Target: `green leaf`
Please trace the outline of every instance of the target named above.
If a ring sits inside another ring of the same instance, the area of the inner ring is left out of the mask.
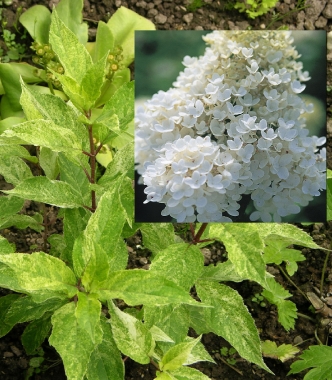
[[[92,276],[87,274],[84,278],[84,286],[90,288],[94,282],[94,286],[98,288],[99,283],[107,279],[109,267],[112,271],[126,268],[128,258],[127,251],[121,235],[125,219],[125,212],[121,204],[119,196],[119,188],[123,179],[121,176],[118,180],[113,183],[113,187],[103,194],[100,200],[96,211],[91,217],[85,230],[82,242],[82,250],[78,249],[73,251],[73,256],[75,272],[79,277],[83,274],[88,264],[92,266],[89,271]],[[104,256],[109,259],[105,270],[100,271],[101,267],[98,268],[98,255]],[[100,274],[96,278],[94,269]]]
[[[6,265],[0,267],[0,286],[4,288],[9,288],[18,292],[29,294],[34,302],[40,303],[52,298],[58,298],[63,299],[72,297],[77,293],[76,284],[76,279],[72,271],[66,266],[64,262],[60,260],[42,252],[35,252],[37,253],[27,254],[17,253],[0,255],[0,262]]]
[[[75,314],[77,321],[78,326],[89,334],[91,341],[95,344],[101,343],[102,339],[102,331],[100,323],[101,304],[95,296],[91,294],[87,294],[79,291],[78,296],[78,302],[76,307]]]
[[[89,181],[82,168],[83,165],[87,171],[89,169],[88,162],[84,158],[84,164],[81,159],[81,165],[78,165],[75,161],[75,163],[71,160],[63,153],[59,153],[58,157],[58,161],[60,176],[60,180],[69,184],[72,188],[76,189],[80,196],[84,201],[87,205],[91,200],[91,195],[89,189]]]
[[[83,206],[83,200],[78,192],[71,186],[65,182],[49,180],[47,177],[34,177],[33,178],[29,178],[23,181],[12,190],[2,191],[5,193],[12,194],[25,199],[29,199],[61,207],[74,208]]]
[[[121,204],[125,212],[126,221],[129,225],[131,228],[133,223],[134,215],[134,195],[133,182],[130,178],[126,177],[124,177],[119,190]]]
[[[60,18],[56,10],[54,10],[52,14],[52,21],[50,30],[49,39],[53,49],[57,55],[58,58],[65,70],[66,76],[69,76],[77,82],[80,83],[88,70],[92,67],[92,60],[90,55],[84,46],[79,41],[75,34],[68,28]]]
[[[290,224],[282,223],[251,223],[247,225],[252,227],[251,228],[259,233],[261,238],[265,241],[265,239],[269,237],[269,235],[276,235],[280,236],[283,240],[285,242],[289,241],[289,245],[293,244],[314,249],[324,249],[324,248],[316,244],[313,240],[311,236],[304,231],[294,225]]]
[[[107,24],[102,21],[99,21],[98,24],[95,44],[93,44],[93,50],[89,53],[91,54],[94,61],[95,62],[102,58],[105,54],[114,49],[114,37],[111,31],[107,25]]]
[[[1,196],[0,199],[0,225],[2,224],[3,220],[5,220],[7,217],[17,213],[18,212],[22,209],[24,202],[24,200],[20,198],[11,196]]]
[[[149,330],[145,327],[143,323],[132,316],[123,312],[114,305],[111,300],[108,304],[111,317],[110,322],[112,329],[114,339],[118,347],[122,353],[130,357],[137,362],[141,364],[148,364],[150,360],[149,354],[153,351],[155,343]]]
[[[88,364],[88,368],[86,374],[88,380],[103,380],[107,379],[118,380],[123,380],[124,376],[124,363],[122,359],[121,354],[113,338],[111,329],[109,323],[107,323],[105,318],[101,318],[101,324],[103,332],[103,338],[102,342],[98,345],[92,353]]]
[[[93,125],[94,135],[96,139],[104,144],[107,143],[109,144],[110,141],[115,138],[122,134],[120,129],[119,126],[119,121],[118,116],[115,114],[108,119],[103,121],[105,122],[94,122]]]
[[[2,323],[0,329],[0,336],[6,335],[17,323],[21,323],[30,321],[41,318],[47,311],[52,311],[57,309],[63,305],[65,301],[57,299],[49,299],[41,303],[34,302],[32,298],[28,296],[24,296],[13,300],[5,315],[1,317]],[[3,297],[2,296],[0,299],[1,301]]]
[[[20,80],[19,74],[15,70],[11,64],[7,63],[0,63],[0,78],[6,94],[6,97],[13,111],[21,111],[22,109],[20,102],[21,91]],[[4,118],[4,115],[1,116]]]
[[[154,326],[159,328],[171,338],[175,343],[179,343],[183,341],[187,335],[189,328],[189,318],[188,313],[186,309],[183,305],[175,304],[171,304],[167,305],[160,305],[156,306],[150,305],[144,305],[144,321],[147,326],[151,328]]]
[[[204,267],[200,278],[205,280],[221,282],[222,281],[226,281],[241,282],[246,279],[242,277],[236,272],[234,265],[231,261],[227,260],[226,262],[221,263],[217,263],[217,265],[210,264],[210,265]]]
[[[82,144],[77,136],[69,129],[58,126],[49,120],[38,119],[36,120],[31,120],[14,126],[10,129],[5,131],[2,136],[7,137],[17,137],[32,145],[48,147],[54,151],[65,151],[75,153],[81,153],[82,149]]]
[[[99,288],[103,282],[108,276],[110,269],[109,259],[107,255],[102,246],[97,243],[93,242],[89,246],[91,249],[91,258],[85,267],[83,276],[82,277],[82,283],[88,291],[93,291]],[[73,252],[74,266],[76,262],[75,260],[83,250],[79,243],[78,248],[75,243]]]
[[[161,250],[167,248],[169,244],[174,242],[174,228],[172,224],[168,223],[143,223],[140,228],[142,234],[144,247],[145,247],[152,251],[153,254],[157,254]]]
[[[19,215],[11,215],[11,216],[4,219],[0,218],[0,229],[2,229],[14,226],[19,229],[25,229],[29,227],[34,230],[38,232],[41,232],[43,228],[42,223],[43,219],[42,215],[38,214],[35,214],[33,218],[27,215],[21,214],[17,214]]]
[[[61,83],[63,91],[68,97],[75,107],[81,111],[83,113],[87,112],[92,104],[86,99],[85,99],[84,94],[82,94],[82,90],[80,84],[74,79],[69,76],[59,74],[51,70],[51,71],[59,81]]]
[[[54,152],[49,148],[44,147],[40,147],[39,154],[39,163],[45,174],[48,179],[54,180],[58,177],[59,173],[58,156],[58,152]]]
[[[104,122],[106,121],[115,114],[118,116],[119,121],[121,130],[124,130],[126,126],[129,122],[133,120],[134,116],[134,106],[133,108],[134,100],[134,81],[126,83],[118,89],[112,97],[108,101],[105,105],[101,114],[96,120],[96,122]]]
[[[85,209],[81,208],[76,208],[72,209],[66,208],[64,211],[63,229],[64,235],[64,239],[66,246],[65,250],[62,252],[61,259],[68,262],[72,265],[72,250],[74,245],[74,241],[73,236],[76,237],[80,235],[86,227],[89,219],[92,214],[91,212]]]
[[[199,309],[197,313],[202,315],[203,325],[193,325],[194,329],[199,332],[202,327],[207,328],[209,332],[213,332],[227,340],[238,352],[245,359],[256,364],[271,373],[263,361],[261,355],[259,335],[253,319],[244,304],[241,296],[234,290],[224,285],[208,281],[199,281],[196,285],[197,294],[203,302],[212,306],[212,309]]]
[[[227,224],[212,224],[209,230],[209,234],[211,238],[217,238],[224,243],[228,253],[228,257],[234,266],[236,272],[243,278],[258,282],[259,284],[264,285],[265,283],[265,263],[262,256],[262,252],[264,247],[260,232],[254,230],[253,225],[248,223],[238,224],[233,223],[231,225]]]
[[[134,120],[127,125],[127,127],[121,134],[110,141],[106,141],[106,143],[110,144],[114,147],[118,149],[120,149],[126,145],[134,140]]]
[[[266,263],[275,263],[279,265],[284,261],[286,262],[286,268],[289,274],[293,275],[297,269],[297,261],[305,261],[305,256],[298,250],[286,248],[289,246],[289,239],[284,240],[283,238],[277,235],[272,235],[268,236],[265,240],[266,246],[264,250],[264,254],[263,258]]]
[[[193,349],[200,340],[201,336],[188,342],[180,343],[169,349],[163,357],[159,365],[161,370],[166,371],[170,371],[175,370],[182,366],[182,365],[186,364]]]
[[[182,380],[210,380],[210,378],[199,371],[193,368],[189,367],[180,367],[174,371],[170,371],[171,375],[175,377],[175,379]]]
[[[26,10],[19,18],[20,23],[27,29],[32,38],[36,41],[40,43],[48,43],[48,39],[51,21],[51,13],[45,6],[41,5],[35,5]]]
[[[215,362],[208,352],[206,350],[204,346],[201,342],[198,342],[193,349],[188,358],[185,364],[185,365],[189,365],[202,361],[208,361],[214,363],[216,363]],[[185,341],[189,342],[193,340],[193,338],[189,337],[185,337]]]
[[[18,185],[22,181],[27,179],[31,179],[32,175],[31,171],[29,167],[20,157],[14,156],[5,156],[1,157],[0,164],[0,173],[4,178],[6,182],[14,185]]]
[[[176,284],[184,288],[189,292],[191,287],[192,287],[197,279],[200,275],[204,266],[204,261],[202,253],[196,246],[183,243],[171,244],[165,249],[159,252],[154,258],[150,267],[150,272],[168,279],[172,279]]]
[[[34,156],[31,156],[27,149],[22,146],[16,145],[1,145],[0,154],[2,156],[15,156],[26,159],[27,160],[33,163],[37,163],[38,162],[38,158]]]
[[[263,356],[271,358],[278,359],[283,362],[293,358],[300,350],[296,347],[295,347],[290,344],[283,344],[278,347],[275,342],[268,340],[267,340],[261,343],[262,348]]]
[[[17,110],[16,109],[16,105],[12,106],[7,95],[6,94],[1,96],[0,101],[0,112],[1,116],[3,119],[10,118],[24,118],[24,114],[22,110],[23,109]]]
[[[61,0],[56,7],[56,11],[59,17],[63,22],[77,37],[80,42],[85,45],[88,39],[88,25],[82,22],[83,0],[74,0],[76,1],[68,0]]]
[[[96,101],[100,96],[102,87],[105,80],[106,68],[107,59],[107,55],[105,55],[95,63],[93,63],[91,67],[82,78],[81,87],[81,92],[86,101],[89,102],[90,106],[89,108],[93,107]]]
[[[175,377],[165,372],[161,372],[157,371],[156,372],[157,379],[162,380],[174,380],[174,379],[176,380],[176,378],[173,378]]]
[[[51,247],[48,253],[51,255],[62,259],[62,252],[66,249],[66,245],[65,243],[63,234],[59,234],[53,233],[55,234],[51,234],[47,239],[47,240]],[[62,260],[65,261],[67,260]]]
[[[114,37],[114,46],[118,45],[122,46],[123,50],[123,54],[124,58],[122,62],[123,65],[128,66],[133,62],[134,58],[134,30],[155,30],[154,24],[150,21],[141,16],[134,12],[124,7],[120,7],[113,15],[109,20],[107,24],[111,31]]]
[[[300,357],[302,360],[297,361],[291,365],[291,369],[287,375],[298,373],[306,369],[313,368],[304,376],[304,380],[332,380],[332,347],[321,345],[319,346],[310,346],[309,349],[304,351]]]
[[[118,298],[123,300],[130,306],[143,304],[158,305],[162,305],[170,303],[184,303],[199,306],[206,306],[193,300],[185,290],[174,283],[162,277],[158,277],[149,271],[136,269],[137,270],[127,270],[112,272],[110,276],[102,285],[102,286],[98,292],[101,300]],[[136,287],[138,283],[140,287]]]
[[[36,76],[36,67],[25,62],[10,62],[9,64],[13,67],[17,74],[22,77],[23,80],[27,83],[38,83],[43,82],[43,78],[42,80],[41,78]],[[44,89],[48,89],[45,86]]]
[[[115,179],[124,174],[133,180],[134,156],[134,146],[133,141],[121,149],[117,151],[111,163],[107,167],[105,172],[98,182],[98,186],[99,185],[106,187],[110,187]]]
[[[125,83],[129,82],[131,78],[131,73],[129,69],[130,68],[124,68],[126,69],[116,71],[112,78],[112,80],[106,80],[103,87],[101,96],[98,100],[95,106],[95,107],[99,107],[107,102],[112,96],[116,91],[118,89]]]
[[[8,294],[8,295],[0,297],[0,318],[1,322],[0,331],[0,337],[1,337],[5,335],[11,330],[14,325],[5,321],[6,316],[12,305],[16,300],[20,298],[20,294]]]
[[[3,254],[14,253],[15,251],[15,244],[10,244],[7,239],[0,235],[0,255]]]
[[[174,341],[158,327],[155,325],[153,325],[149,330],[155,342],[156,341],[167,342],[174,343]]]
[[[45,313],[45,315],[39,319],[33,321],[29,323],[29,324],[25,329],[21,337],[22,344],[27,354],[32,356],[35,352],[49,335],[51,328],[51,313]]]
[[[287,331],[294,328],[295,324],[295,320],[297,317],[297,309],[295,304],[290,301],[285,299],[293,296],[278,283],[272,278],[267,278],[267,288],[263,290],[262,295],[264,297],[271,303],[275,304],[278,309],[278,320]]]
[[[35,87],[25,85],[25,83],[21,80],[22,91],[22,95],[20,100],[26,115],[31,120],[43,118],[43,119],[51,121],[55,124],[72,132],[80,142],[84,149],[88,149],[89,143],[85,125],[79,122],[77,115],[73,109],[64,102],[64,100],[57,96],[50,94],[39,93]]]
[[[86,330],[81,328],[76,317],[74,301],[65,305],[54,313],[51,320],[53,326],[52,333],[49,339],[49,343],[58,351],[63,361],[67,378],[71,380],[82,380],[87,370],[89,359],[96,346],[91,339],[90,335]]]
[[[0,134],[4,132],[5,130],[10,128],[13,125],[21,123],[25,121],[26,121],[26,119],[22,117],[18,117],[12,116],[13,117],[8,117],[2,120],[0,120]]]

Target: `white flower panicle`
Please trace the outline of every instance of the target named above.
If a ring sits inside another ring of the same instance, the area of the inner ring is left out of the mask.
[[[185,69],[179,75],[173,87],[166,92],[160,91],[136,111],[136,154],[137,169],[143,183],[147,186],[144,191],[147,195],[146,202],[158,202],[166,205],[161,215],[170,215],[178,222],[229,222],[238,215],[243,195],[250,195],[255,209],[250,216],[251,221],[278,222],[287,215],[296,214],[325,188],[326,148],[319,149],[327,140],[323,137],[309,137],[305,118],[300,116],[306,112],[312,112],[312,105],[307,105],[299,96],[306,86],[301,83],[310,79],[301,62],[296,61],[299,55],[293,46],[291,32],[285,31],[254,32],[250,31],[215,31],[202,38],[211,46],[206,48],[204,55],[198,58],[184,57],[183,62]]]

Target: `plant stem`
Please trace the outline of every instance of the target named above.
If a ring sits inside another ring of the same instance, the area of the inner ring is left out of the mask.
[[[301,294],[309,301],[308,298],[304,292],[295,284],[283,269],[279,264],[278,267],[283,274],[287,279]]]
[[[307,8],[311,6],[309,5],[306,5],[295,8],[289,11],[284,14],[278,16],[273,19],[272,20],[268,25],[266,28],[267,29],[268,29],[276,22],[283,19],[285,17],[297,11],[299,11],[298,12]]]
[[[193,241],[192,239],[193,244],[196,244],[200,242],[200,239],[206,228],[208,224],[209,223],[202,223],[202,224],[199,230],[196,235],[193,236]]]
[[[317,322],[312,318],[304,314],[297,312],[297,315],[307,319],[315,323]]]
[[[52,95],[55,95],[52,82],[50,81],[46,82],[48,83],[48,86]]]
[[[158,371],[159,369],[160,371],[160,369],[157,363],[151,358],[150,359],[150,363],[156,367]]]
[[[327,268],[327,264],[330,253],[330,251],[327,251],[326,257],[325,258],[323,267],[322,272],[320,284],[320,295],[324,294],[323,293],[324,280],[326,268]]]
[[[221,357],[220,356],[220,360],[225,364],[231,368],[242,376],[243,376],[243,373],[235,367],[230,364],[225,360]]]

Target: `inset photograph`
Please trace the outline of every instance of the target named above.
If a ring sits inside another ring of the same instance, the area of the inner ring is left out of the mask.
[[[270,31],[136,31],[135,36],[135,79],[136,83],[135,120],[135,222],[205,223],[210,222],[326,222],[326,31]]]

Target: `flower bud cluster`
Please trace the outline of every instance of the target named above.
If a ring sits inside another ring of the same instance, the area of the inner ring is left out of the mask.
[[[231,222],[233,217],[238,216],[242,198],[249,194],[255,208],[250,215],[251,221],[280,222],[285,216],[296,214],[325,188],[326,150],[320,147],[325,144],[326,138],[310,137],[303,114],[313,112],[313,106],[304,102],[299,95],[305,88],[304,82],[310,79],[308,72],[304,72],[302,63],[298,61],[299,55],[292,44],[293,39],[290,31],[215,31],[202,38],[211,46],[206,48],[204,55],[198,58],[184,57],[183,62],[185,69],[167,92],[160,91],[138,108],[136,114],[136,159],[138,172],[141,176],[140,181],[147,185],[144,191],[147,196],[146,202],[158,202],[166,205],[161,215],[170,215],[178,222]]]
[[[109,69],[107,75],[107,77],[110,81],[113,77],[115,72],[124,68],[124,67],[121,63],[121,62],[124,58],[122,52],[123,52],[123,48],[119,45],[117,45],[112,52],[110,52],[107,58],[107,60],[109,64]]]
[[[45,68],[47,80],[52,82],[53,85],[58,88],[61,88],[61,84],[55,77],[53,73],[54,72],[61,74],[65,73],[64,72],[64,68],[58,60],[55,53],[52,49],[51,44],[41,44],[35,41],[31,47],[36,53],[32,58],[33,62]]]

